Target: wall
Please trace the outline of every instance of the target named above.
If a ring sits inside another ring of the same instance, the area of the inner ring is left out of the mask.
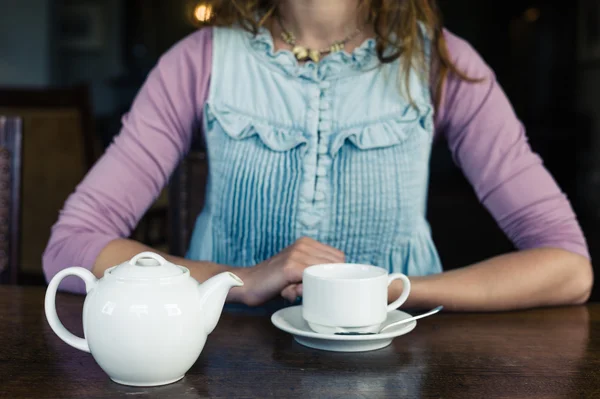
[[[580,183],[588,194],[587,197],[587,206],[590,216],[595,217],[600,223],[600,207],[597,206],[600,202],[600,58],[593,60],[586,60],[578,65],[577,75],[577,107],[581,114],[581,119],[585,118],[586,122],[591,124],[592,135],[587,162],[589,167],[589,173]],[[579,32],[578,42],[580,47],[579,52],[580,56],[586,53],[582,46],[586,16],[582,8],[580,7],[578,20]]]
[[[52,55],[52,0],[0,0],[0,85],[30,86],[51,84],[53,80]]]
[[[58,80],[60,84],[67,85],[82,83],[89,83],[91,88],[94,111],[97,116],[101,116],[113,113],[118,103],[110,80],[116,78],[124,72],[122,57],[123,14],[122,0],[97,0],[85,2],[102,6],[103,38],[103,44],[99,49],[83,50],[61,49],[57,61],[59,73]]]
[[[92,99],[95,115],[105,115],[114,112],[116,103],[114,91],[109,81],[123,73],[122,52],[123,23],[122,18],[123,0],[88,0],[87,3],[96,3],[102,6],[104,24],[105,28],[104,45],[101,49],[87,52],[60,48],[57,31],[61,4],[69,2],[64,0],[0,0],[0,86],[30,86],[67,85],[81,83],[89,83],[92,90]]]

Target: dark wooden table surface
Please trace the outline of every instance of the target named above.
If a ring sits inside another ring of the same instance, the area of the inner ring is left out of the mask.
[[[271,325],[269,314],[251,314],[232,311],[225,312],[196,363],[181,382],[158,388],[134,388],[121,386],[110,381],[90,355],[76,350],[59,340],[48,326],[43,310],[44,289],[40,288],[0,288],[0,398],[117,398],[177,397],[268,398],[376,398],[380,397],[439,398],[600,398],[600,305],[493,314],[442,314],[420,321],[414,331],[393,341],[392,345],[378,351],[354,354],[325,352],[306,348],[294,342],[292,337]],[[82,334],[81,317],[83,297],[59,294],[57,302],[60,317],[67,328],[78,334]]]

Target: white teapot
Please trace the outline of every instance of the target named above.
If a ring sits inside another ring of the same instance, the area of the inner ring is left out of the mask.
[[[244,285],[242,281],[232,273],[224,272],[200,284],[191,277],[188,269],[171,263],[155,253],[145,252],[137,255],[129,261],[106,270],[102,279],[97,279],[89,270],[79,267],[68,268],[58,273],[48,285],[45,300],[45,313],[50,326],[63,341],[77,349],[91,353],[94,359],[114,382],[131,386],[154,386],[172,383],[182,378],[198,358],[205,344],[207,336],[213,331],[220,317],[227,294],[232,287]],[[83,315],[84,338],[78,337],[68,331],[58,319],[55,303],[56,291],[61,280],[70,275],[78,276],[85,281],[87,294],[84,304]]]

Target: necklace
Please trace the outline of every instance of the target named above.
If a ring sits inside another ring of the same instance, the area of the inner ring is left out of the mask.
[[[292,47],[292,52],[298,61],[302,62],[304,61],[311,60],[314,62],[318,62],[322,56],[331,53],[338,52],[344,49],[346,43],[353,39],[362,31],[358,28],[348,36],[342,40],[333,42],[329,47],[321,49],[311,49],[297,44],[295,35],[285,28],[279,14],[277,20],[282,30],[281,36],[284,42]]]

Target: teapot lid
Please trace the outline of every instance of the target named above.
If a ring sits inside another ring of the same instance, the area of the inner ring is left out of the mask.
[[[109,273],[113,276],[130,279],[149,279],[175,277],[185,273],[185,269],[168,261],[158,254],[151,252],[142,252],[134,257],[130,260],[113,268]]]

